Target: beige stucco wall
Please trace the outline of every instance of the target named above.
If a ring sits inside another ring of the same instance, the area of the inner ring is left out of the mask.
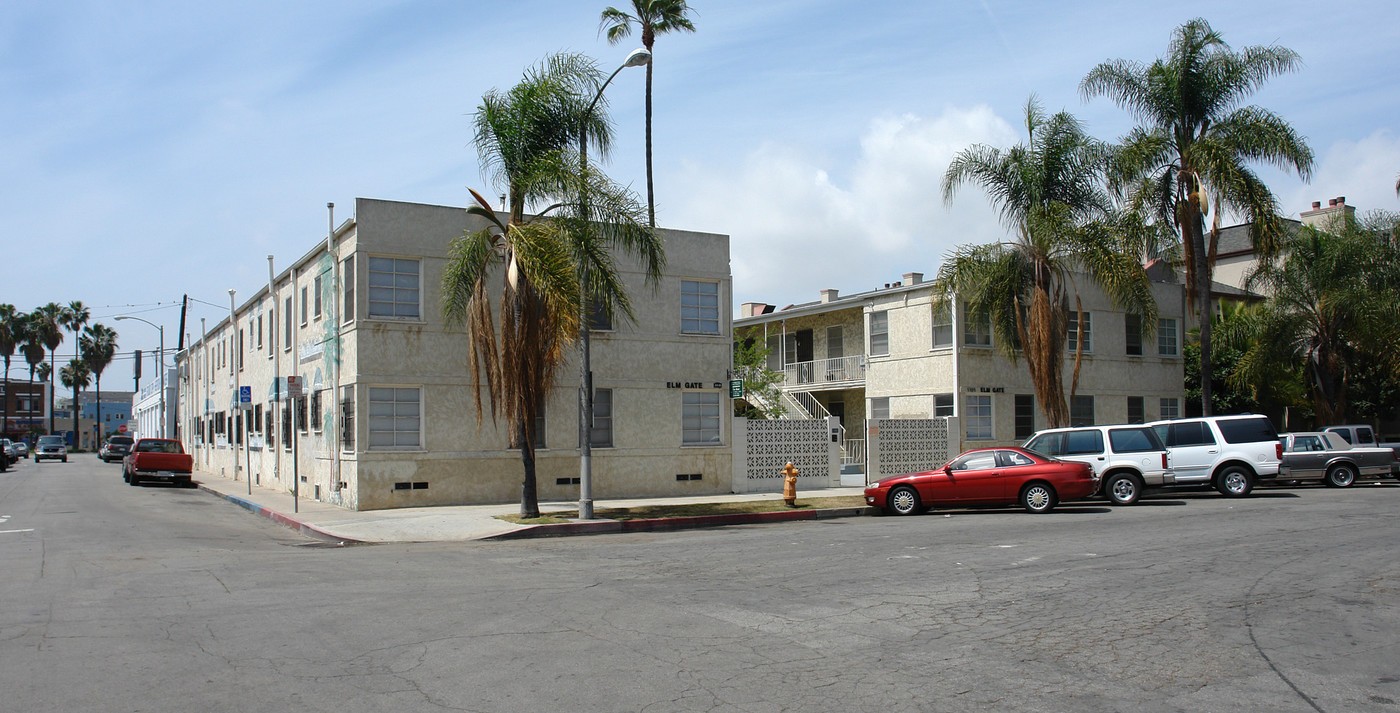
[[[492,423],[486,404],[483,423],[478,424],[464,329],[443,321],[439,287],[451,240],[483,225],[458,208],[359,198],[354,219],[337,233],[337,255],[354,260],[355,319],[340,326],[340,385],[354,387],[355,446],[340,455],[340,491],[334,489],[331,428],[309,432],[298,443],[303,496],[313,497],[318,484],[322,500],[360,509],[425,505],[506,502],[519,499],[523,471],[518,450],[509,450],[507,430]],[[619,265],[633,300],[637,321],[592,336],[592,361],[595,389],[614,389],[614,447],[593,449],[594,498],[729,492],[731,457],[727,390],[732,306],[727,235],[663,230],[667,259],[666,275],[653,290],[633,260],[621,256]],[[293,368],[312,382],[318,369],[327,388],[331,387],[330,351],[315,347],[327,334],[328,318],[299,323],[301,287],[310,287],[324,258],[324,241],[277,278],[278,313],[287,294],[293,296],[294,344],[275,353],[254,350],[236,376],[264,401],[276,366],[283,377]],[[574,356],[561,369],[546,407],[545,448],[536,451],[538,496],[543,499],[577,500],[579,485],[555,481],[579,476],[577,403],[579,368]],[[393,386],[421,389],[421,447],[385,450],[368,448],[368,388]],[[420,261],[419,319],[369,318],[368,314],[368,258],[393,257]],[[255,437],[252,448],[197,447],[202,469],[227,475],[249,469],[260,482],[290,490],[291,457],[279,442],[275,449],[260,448]],[[720,335],[681,334],[680,289],[683,278],[715,282],[720,286]],[[682,446],[681,394],[689,390],[720,394],[721,446]],[[228,366],[209,377],[206,351],[236,332],[225,320],[191,350],[196,377],[183,388],[195,391],[209,389],[214,410],[225,410],[234,391]],[[273,305],[263,293],[239,307],[237,321],[245,330]],[[394,489],[396,483],[427,483],[427,488]],[[327,391],[325,420],[329,425],[333,400]],[[681,474],[701,474],[700,480],[676,481]]]

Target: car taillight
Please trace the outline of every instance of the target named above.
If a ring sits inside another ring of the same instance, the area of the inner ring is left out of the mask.
[[[1162,467],[1165,471],[1169,466],[1168,459],[1168,454],[1164,451],[1161,455],[1161,459]]]
[[[1276,449],[1276,458],[1280,460],[1282,459],[1284,450],[1281,442],[1275,443]]]

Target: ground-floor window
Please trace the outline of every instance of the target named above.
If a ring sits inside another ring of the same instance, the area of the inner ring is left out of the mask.
[[[368,448],[373,449],[422,448],[421,429],[421,387],[369,387],[368,392]]]
[[[1035,411],[1034,396],[1030,394],[1015,394],[1014,399],[1015,438],[1019,441],[1031,437],[1035,431]]]
[[[608,448],[613,446],[613,389],[595,389],[593,404],[593,420],[590,443],[592,447]]]
[[[1070,426],[1077,427],[1090,426],[1095,424],[1095,408],[1093,396],[1076,395],[1072,398],[1070,412]]]
[[[888,397],[870,398],[870,419],[888,419],[890,416],[890,403]]]
[[[994,436],[992,408],[992,396],[970,395],[966,397],[964,417],[966,424],[966,439],[971,440],[992,440]]]
[[[1159,406],[1160,410],[1160,419],[1165,420],[1178,419],[1180,415],[1179,401],[1175,398],[1161,398]]]
[[[686,392],[683,396],[683,445],[720,445],[720,393]]]
[[[1140,396],[1129,396],[1127,399],[1127,423],[1132,424],[1140,424],[1145,423],[1145,411],[1144,398]]]
[[[954,395],[951,393],[935,394],[933,398],[934,402],[933,417],[951,417],[955,415]]]
[[[341,407],[342,411],[341,441],[343,451],[349,453],[354,451],[355,445],[355,404],[354,389],[353,385],[342,387]]]

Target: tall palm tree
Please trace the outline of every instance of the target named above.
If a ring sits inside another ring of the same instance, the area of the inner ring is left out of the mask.
[[[91,385],[91,371],[87,364],[80,358],[75,358],[60,369],[60,380],[63,385],[72,389],[74,394],[73,406],[75,415],[75,427],[73,431],[73,448],[78,449],[81,443],[81,433],[77,423],[76,416],[80,409],[79,395],[81,391]]]
[[[1235,52],[1204,19],[1193,19],[1175,30],[1166,56],[1149,65],[1122,59],[1100,63],[1080,82],[1084,97],[1107,96],[1140,122],[1124,139],[1117,178],[1128,181],[1149,177],[1150,193],[1144,201],[1159,224],[1175,226],[1180,232],[1184,253],[1188,295],[1197,309],[1200,333],[1203,413],[1212,414],[1210,372],[1212,299],[1210,289],[1222,210],[1247,216],[1255,250],[1266,259],[1271,259],[1284,235],[1275,197],[1248,164],[1259,160],[1308,178],[1314,156],[1302,137],[1282,118],[1260,107],[1239,105],[1271,77],[1294,70],[1301,62],[1295,51],[1279,46],[1251,46]],[[1216,216],[1209,231],[1204,223],[1213,202]]]
[[[960,152],[947,168],[942,186],[944,201],[949,203],[963,184],[976,183],[988,193],[1012,235],[1008,242],[960,247],[943,263],[934,285],[938,309],[948,309],[953,299],[963,300],[972,314],[987,313],[1000,351],[1014,361],[1022,347],[1041,410],[1050,428],[1070,423],[1063,383],[1063,360],[1070,319],[1070,297],[1075,298],[1074,315],[1081,314],[1071,272],[1086,271],[1117,305],[1143,316],[1143,325],[1155,325],[1156,306],[1147,277],[1135,254],[1115,248],[1114,227],[1108,221],[1114,208],[1103,186],[1108,148],[1086,135],[1079,121],[1065,111],[1047,117],[1033,96],[1024,109],[1028,142],[1005,150],[978,144]],[[1077,384],[1084,340],[1078,340],[1070,396]]]
[[[60,322],[65,328],[74,333],[75,362],[81,360],[81,345],[80,334],[90,319],[90,310],[80,301],[72,301],[65,307]],[[79,425],[80,407],[77,390],[75,387],[74,395],[73,429],[76,435],[79,431]],[[77,442],[75,434],[75,448]]]
[[[62,318],[65,313],[64,307],[52,302],[34,310],[35,319],[33,326],[41,343],[48,349],[51,360],[46,369],[40,369],[41,374],[48,384],[49,408],[49,416],[48,433],[54,433],[54,415],[53,410],[54,398],[53,375],[54,369],[53,362],[56,358],[56,350],[63,340]]]
[[[23,317],[17,324],[16,339],[28,365],[29,371],[30,417],[29,429],[33,429],[32,418],[33,405],[32,396],[32,388],[36,374],[36,370],[39,365],[44,364],[45,349],[38,326],[38,316],[36,311],[21,316]],[[46,371],[43,378],[47,378]]]
[[[18,332],[24,315],[18,312],[12,304],[0,304],[0,356],[3,356],[4,366],[4,373],[0,383],[4,387],[3,402],[3,421],[0,421],[0,437],[7,437],[9,432],[8,409],[10,391],[8,377],[11,361],[20,340]]]
[[[628,13],[610,6],[601,13],[600,32],[605,32],[610,44],[616,44],[631,35],[633,25],[640,27],[643,46],[654,55],[653,47],[656,35],[674,32],[695,32],[695,28],[688,16],[691,12],[685,0],[631,0],[633,13]],[[655,213],[652,152],[652,98],[653,60],[647,63],[645,98],[645,129],[648,217],[648,225],[655,228]]]
[[[109,327],[98,323],[87,327],[81,341],[83,359],[88,365],[95,379],[97,409],[95,419],[99,429],[99,441],[106,436],[103,418],[100,381],[102,373],[114,357],[117,346],[117,333]]]

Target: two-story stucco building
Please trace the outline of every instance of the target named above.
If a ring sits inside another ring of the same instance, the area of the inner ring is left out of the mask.
[[[793,415],[838,416],[846,427],[849,453],[858,453],[864,418],[959,417],[963,448],[1017,443],[1045,426],[1024,361],[1013,362],[997,350],[989,322],[959,305],[943,312],[935,309],[931,286],[920,273],[906,273],[901,281],[872,291],[842,297],[837,290],[823,290],[818,301],[778,309],[762,303],[745,303],[734,327],[736,335],[767,342],[770,368],[784,373],[784,399]],[[1085,278],[1077,282],[1085,323],[1083,358],[1078,388],[1069,406],[1073,423],[1143,422],[1180,416],[1184,391],[1182,359],[1184,296],[1181,285],[1173,281],[1153,281],[1159,315],[1155,330],[1146,330],[1139,315],[1125,314]],[[1065,364],[1065,391],[1069,394],[1078,324],[1071,327]]]
[[[290,491],[295,484],[300,495],[360,510],[424,505],[508,502],[519,498],[523,471],[518,450],[509,449],[508,425],[477,420],[465,329],[443,319],[440,283],[451,240],[486,225],[460,208],[357,198],[354,214],[297,260],[237,304],[231,296],[231,316],[212,326],[180,356],[179,407],[182,435],[199,469]],[[731,469],[729,401],[726,386],[731,350],[732,306],[728,236],[662,229],[667,261],[664,276],[653,290],[633,260],[617,255],[617,263],[635,304],[636,320],[593,331],[591,356],[595,394],[592,477],[595,498],[728,493]],[[579,487],[579,370],[576,357],[564,366],[537,425],[537,482],[542,500],[577,500]],[[289,375],[300,378],[302,395],[289,399]]]

